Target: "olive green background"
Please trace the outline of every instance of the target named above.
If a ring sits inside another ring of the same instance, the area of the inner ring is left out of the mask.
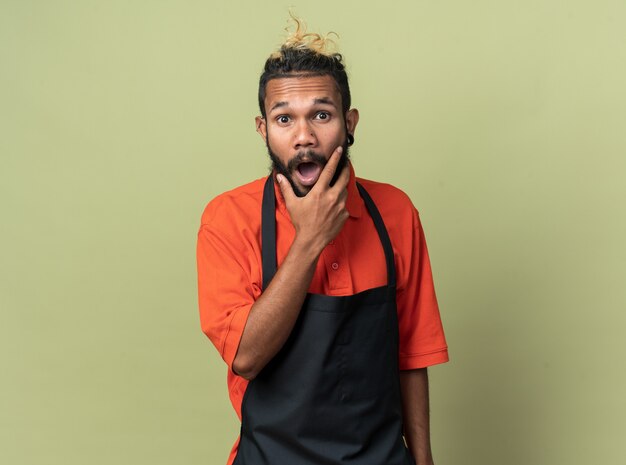
[[[203,206],[218,193],[267,174],[268,161],[264,146],[254,130],[258,76],[266,57],[282,41],[289,5],[317,31],[337,30],[350,74],[354,104],[362,112],[352,156],[358,175],[392,183],[406,191],[420,210],[428,241],[452,362],[431,369],[433,447],[437,465],[623,464],[626,459],[626,339],[626,210],[626,4],[622,1],[427,1],[379,2],[43,1],[0,1],[0,464],[153,464],[224,464],[239,427],[226,395],[225,366],[199,326],[195,276],[195,238]]]

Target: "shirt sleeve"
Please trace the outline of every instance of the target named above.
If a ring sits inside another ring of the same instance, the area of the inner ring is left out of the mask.
[[[200,320],[202,331],[207,335],[231,370],[251,307],[261,292],[251,272],[251,256],[255,254],[240,228],[236,236],[234,229],[239,229],[239,225],[226,226],[215,220],[216,215],[212,215],[208,206],[197,236],[197,265]]]
[[[412,231],[407,231],[407,235],[411,237],[411,241],[403,245],[409,249],[405,255],[408,260],[403,265],[398,284],[397,299],[400,337],[399,358],[399,365],[401,370],[408,370],[427,367],[448,361],[448,350],[438,307],[434,286],[430,262],[424,233],[417,210],[412,206]]]

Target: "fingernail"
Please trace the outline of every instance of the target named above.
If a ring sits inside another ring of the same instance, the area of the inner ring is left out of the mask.
[[[276,177],[277,182],[280,183],[282,182],[283,178],[284,177],[280,174],[277,174]]]
[[[338,147],[337,151],[339,152],[337,153],[341,153],[343,152],[343,148],[341,147],[342,146]]]

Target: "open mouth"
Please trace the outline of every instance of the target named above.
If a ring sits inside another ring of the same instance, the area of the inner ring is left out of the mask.
[[[306,186],[310,186],[314,185],[317,181],[322,171],[322,167],[316,163],[312,162],[303,162],[298,165],[295,171],[296,176],[302,185]]]

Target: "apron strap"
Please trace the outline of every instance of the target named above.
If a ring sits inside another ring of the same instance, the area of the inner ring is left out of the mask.
[[[262,268],[263,290],[266,289],[277,270],[276,239],[275,199],[275,195],[273,174],[270,174],[265,184],[262,205],[261,229],[262,233]]]
[[[384,250],[387,266],[388,282],[388,286],[393,287],[396,285],[396,275],[394,253],[387,229],[377,207],[368,193],[362,185],[357,182],[357,187],[361,196],[364,201],[368,211],[373,220],[380,239]]]
[[[276,243],[275,195],[273,175],[270,175],[265,183],[262,204],[261,230],[262,236],[262,264],[263,290],[266,289],[277,270]],[[382,244],[386,260],[388,280],[388,286],[396,286],[396,276],[394,254],[390,239],[382,218],[374,202],[363,186],[357,182],[357,187],[369,213],[372,218]]]

